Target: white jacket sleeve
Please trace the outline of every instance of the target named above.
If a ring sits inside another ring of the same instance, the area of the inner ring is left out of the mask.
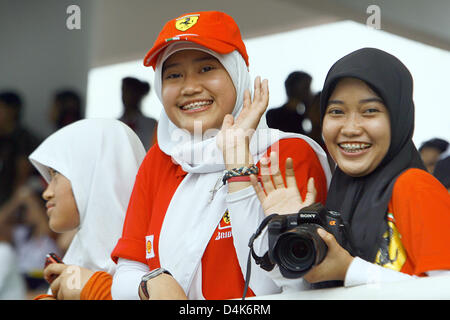
[[[347,271],[344,283],[344,286],[347,287],[370,284],[379,283],[395,282],[398,281],[415,279],[419,277],[392,270],[366,261],[358,257],[355,257],[349,267]],[[436,270],[426,272],[428,276],[446,276],[450,275],[450,270]]]
[[[150,271],[148,265],[135,261],[119,258],[116,269],[113,279],[111,290],[111,295],[113,300],[140,300],[139,293],[139,286],[142,276]]]
[[[231,222],[234,245],[238,259],[244,278],[246,277],[248,254],[249,256],[249,248],[248,244],[251,237],[255,232],[265,217],[262,207],[252,186],[227,195],[226,199]],[[259,267],[252,257],[251,262],[251,276],[249,286],[256,295],[267,295],[282,292],[304,290],[303,279],[287,279],[282,277],[277,265],[272,271],[268,272]],[[259,256],[264,255],[268,250],[268,235],[266,227],[261,234],[254,242],[254,247],[255,253]]]

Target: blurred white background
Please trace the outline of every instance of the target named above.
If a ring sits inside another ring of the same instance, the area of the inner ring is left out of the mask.
[[[414,98],[416,109],[415,131],[413,139],[417,147],[426,140],[437,137],[450,141],[450,102],[446,96],[450,85],[448,78],[450,74],[450,52],[366,26],[352,21],[345,21],[247,39],[245,41],[250,59],[250,72],[253,77],[259,75],[269,80],[270,94],[269,108],[281,106],[286,100],[284,82],[289,73],[296,70],[307,71],[312,77],[312,92],[320,91],[327,73],[332,64],[346,54],[363,47],[375,47],[386,51],[396,56],[408,67],[414,78]],[[153,69],[144,67],[141,59],[128,62],[90,69],[88,80],[86,117],[105,117],[118,118],[122,113],[121,96],[121,78],[131,76],[147,81],[152,85],[154,76]],[[153,89],[143,102],[143,113],[158,120],[162,106]],[[142,52],[143,58],[146,52]]]

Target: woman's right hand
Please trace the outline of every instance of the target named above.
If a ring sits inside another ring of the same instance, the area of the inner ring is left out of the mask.
[[[309,178],[307,186],[307,193],[303,202],[298,188],[293,167],[293,161],[290,157],[286,159],[286,187],[279,168],[278,157],[277,152],[270,152],[270,168],[269,165],[269,160],[265,157],[260,160],[261,168],[261,178],[263,189],[259,183],[255,175],[251,175],[251,183],[262,205],[265,215],[275,214],[288,214],[297,213],[301,208],[306,207],[314,203],[317,195],[317,192],[314,185],[314,178]]]
[[[216,139],[218,147],[222,151],[225,163],[225,167],[229,170],[238,167],[253,164],[253,160],[249,150],[249,143],[251,138],[257,127],[260,120],[268,106],[269,96],[268,79],[261,81],[261,77],[257,76],[254,82],[254,95],[252,100],[250,91],[246,90],[244,94],[243,107],[239,115],[235,120],[231,114],[225,115],[221,129],[218,134]]]

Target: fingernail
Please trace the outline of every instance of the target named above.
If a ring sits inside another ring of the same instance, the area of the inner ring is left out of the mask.
[[[317,229],[318,234],[322,237],[324,237],[328,234],[327,233],[324,229],[320,228]]]

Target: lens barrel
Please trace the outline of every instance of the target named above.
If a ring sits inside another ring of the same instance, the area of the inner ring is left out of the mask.
[[[310,270],[315,265],[320,263],[325,258],[327,251],[327,247],[325,243],[317,233],[317,228],[322,228],[316,224],[303,224],[280,234],[280,235],[273,249],[274,257],[283,275],[288,278],[297,278],[302,276]]]

